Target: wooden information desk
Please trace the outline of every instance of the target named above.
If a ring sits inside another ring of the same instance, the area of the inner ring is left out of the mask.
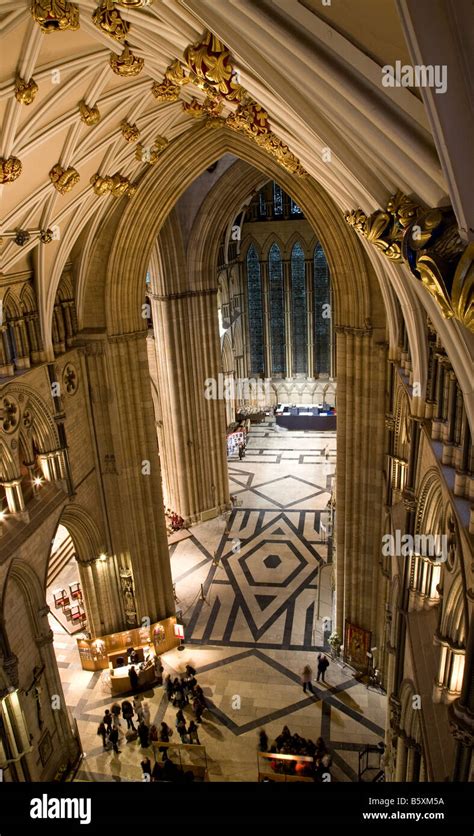
[[[154,682],[157,678],[154,663],[154,658],[176,647],[181,643],[179,638],[175,636],[174,628],[177,621],[175,615],[147,627],[133,628],[129,630],[90,639],[77,639],[77,645],[83,670],[93,671],[110,669],[111,690],[113,694],[130,690],[128,655],[128,649],[133,647],[137,652],[140,660],[134,665],[139,677],[139,686],[144,687]],[[145,669],[140,670],[140,661],[148,658],[151,663]],[[117,661],[122,657],[125,663],[117,668]]]

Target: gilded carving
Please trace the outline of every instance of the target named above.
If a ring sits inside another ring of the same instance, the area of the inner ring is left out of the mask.
[[[19,158],[12,156],[8,158],[0,158],[0,183],[3,184],[16,180],[20,175],[22,171],[22,164]]]
[[[172,82],[165,78],[162,83],[154,82],[151,89],[152,94],[158,101],[169,102],[173,102],[178,100],[180,95],[180,86]]]
[[[141,162],[145,162],[151,165],[157,162],[158,159],[168,144],[168,139],[165,137],[157,136],[152,146],[143,146],[141,142],[137,145],[135,155],[137,160]]]
[[[202,102],[194,97],[188,102],[182,101],[182,107],[184,112],[193,117],[198,118],[202,116],[218,117],[221,113],[223,108],[222,102],[215,98],[208,97]]]
[[[79,181],[80,177],[78,172],[72,167],[64,168],[58,163],[53,167],[49,173],[49,176],[56,190],[61,194],[65,194],[71,190]]]
[[[132,185],[128,179],[118,173],[111,175],[103,176],[96,174],[91,177],[90,182],[95,193],[99,196],[110,193],[115,197],[120,197],[126,194],[131,197],[136,192],[136,186]]]
[[[53,239],[54,235],[53,230],[52,230],[48,228],[48,229],[40,231],[40,241],[44,244],[50,243]]]
[[[180,86],[184,85],[190,82],[190,78],[186,75],[185,70],[179,59],[177,59],[169,65],[165,72],[165,78],[173,84]]]
[[[42,32],[49,33],[55,31],[73,30],[74,31],[79,28],[79,8],[68,0],[32,0],[31,7],[31,13],[34,19],[40,25]]]
[[[124,41],[130,28],[130,24],[121,17],[120,13],[115,7],[114,0],[103,0],[93,14],[92,19],[95,25],[108,35],[120,42]]]
[[[138,8],[148,6],[152,4],[154,0],[115,0],[118,4],[126,8]]]
[[[136,142],[140,135],[140,131],[136,125],[136,124],[131,125],[127,120],[123,120],[120,125],[121,131],[123,136],[126,141],[132,143]]]
[[[268,113],[256,102],[248,98],[246,101],[239,105],[234,113],[230,114],[227,119],[227,123],[229,127],[235,130],[243,131],[253,138],[263,134],[268,134],[270,131],[268,120]]]
[[[15,97],[17,101],[23,104],[28,105],[32,103],[38,91],[38,86],[32,77],[28,82],[17,76],[15,83]]]
[[[98,174],[96,174],[91,177],[90,182],[96,195],[101,196],[111,191],[111,177],[103,177]]]
[[[144,65],[144,61],[141,57],[134,56],[127,44],[120,56],[119,56],[114,53],[111,54],[109,63],[114,73],[121,76],[135,76],[141,73]]]
[[[99,122],[101,117],[100,112],[97,106],[93,106],[89,107],[83,99],[79,103],[80,119],[88,126],[94,126]]]
[[[235,72],[232,66],[230,52],[214,34],[206,31],[201,40],[188,46],[184,53],[184,59],[188,67],[190,80],[202,89],[208,92],[213,91],[232,101],[242,101],[246,94],[244,89],[239,83]]]

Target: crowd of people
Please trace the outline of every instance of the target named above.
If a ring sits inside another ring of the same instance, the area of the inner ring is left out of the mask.
[[[285,725],[275,741],[269,746],[268,736],[263,728],[259,733],[259,752],[292,755],[311,757],[312,761],[303,761],[269,760],[269,764],[275,773],[280,773],[296,775],[300,777],[311,777],[318,782],[330,780],[330,770],[332,763],[332,758],[322,737],[317,738],[316,743],[309,739],[305,739],[296,733],[291,734],[289,727]]]
[[[193,780],[193,772],[188,772],[186,777],[175,763],[168,757],[168,746],[159,744],[169,744],[174,733],[173,729],[164,721],[158,726],[151,723],[150,708],[146,700],[136,696],[113,704],[110,709],[106,709],[96,733],[102,738],[104,751],[112,751],[117,754],[122,753],[119,745],[124,739],[127,743],[138,740],[141,749],[147,749],[151,746],[162,755],[162,763],[157,762],[155,753],[155,763],[152,768],[148,755],[141,762],[143,774],[151,776],[147,780]],[[177,708],[175,724],[181,743],[200,744],[198,726],[202,721],[202,716],[207,707],[206,697],[196,678],[196,670],[188,663],[183,675],[173,678],[167,673],[163,684],[170,704]],[[183,710],[187,705],[191,706],[194,716],[188,723]]]

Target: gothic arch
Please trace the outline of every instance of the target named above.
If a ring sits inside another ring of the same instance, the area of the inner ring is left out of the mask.
[[[303,210],[308,220],[317,231],[329,261],[336,299],[337,316],[343,324],[363,327],[368,319],[377,320],[382,312],[381,305],[372,303],[373,293],[378,298],[379,293],[374,275],[368,273],[360,243],[345,222],[343,216],[327,193],[312,178],[299,178],[283,170],[276,161],[245,137],[223,128],[210,133],[204,126],[198,126],[170,144],[160,157],[160,163],[143,176],[137,196],[124,208],[115,236],[107,234],[110,247],[104,287],[104,269],[95,274],[90,263],[86,283],[78,294],[84,310],[93,307],[95,318],[106,322],[108,334],[128,333],[144,330],[139,311],[142,298],[141,276],[145,276],[154,240],[174,204],[193,180],[213,162],[226,153],[232,153],[259,169],[273,179],[277,179]],[[195,255],[195,262],[200,265],[205,262],[202,243]]]

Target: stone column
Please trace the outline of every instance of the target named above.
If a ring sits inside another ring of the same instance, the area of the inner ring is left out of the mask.
[[[18,476],[16,479],[1,483],[5,491],[9,512],[13,514],[18,514],[24,512],[25,508],[25,504],[21,484],[21,476]]]
[[[14,365],[10,353],[7,328],[9,327],[5,324],[0,327],[0,376],[14,376]]]
[[[398,737],[397,748],[395,782],[406,782],[408,751],[405,741],[402,737]]]
[[[199,291],[190,291],[162,296],[152,295],[153,320],[155,324],[155,338],[158,384],[162,409],[163,431],[163,442],[166,452],[166,480],[171,507],[188,523],[216,516],[229,506],[226,440],[225,386],[220,350],[215,289]]]
[[[465,659],[465,663],[461,696],[452,703],[449,708],[449,715],[450,727],[456,744],[454,765],[451,780],[455,782],[466,782],[470,781],[472,759],[474,748],[474,619],[471,615]]]
[[[310,380],[314,378],[314,303],[313,280],[313,259],[305,259],[305,276],[307,307],[307,376]]]
[[[384,341],[377,341],[372,329],[356,329],[343,327],[338,329],[338,403],[337,426],[338,456],[336,495],[337,499],[336,552],[336,619],[338,632],[343,635],[345,620],[372,631],[372,643],[379,646],[376,626],[383,623],[383,614],[378,613],[383,604],[378,588],[380,581],[379,561],[381,556],[384,495],[383,484],[385,392],[387,346]]]
[[[106,621],[115,620],[115,630],[132,626],[126,621],[122,590],[118,573],[120,569],[131,569],[136,601],[137,623],[147,616],[152,622],[174,614],[175,610],[164,515],[156,431],[147,357],[146,331],[133,334],[89,341],[86,345],[86,360],[91,406],[91,429],[99,460],[103,468],[100,476],[105,522],[111,553],[107,562],[107,579],[91,578],[91,584],[99,593],[101,610],[103,597],[109,600],[105,607]]]

